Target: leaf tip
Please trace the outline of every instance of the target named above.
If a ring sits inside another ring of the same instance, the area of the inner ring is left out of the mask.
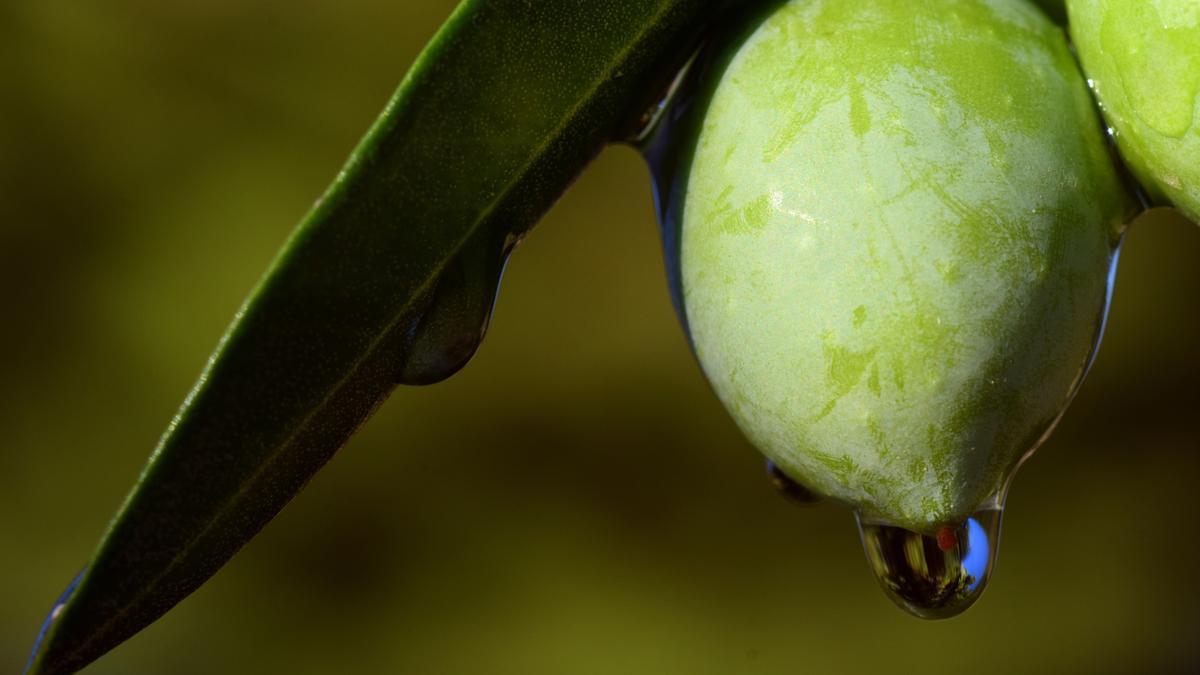
[[[52,642],[50,638],[69,601],[82,581],[87,571],[86,567],[77,574],[55,602],[52,608],[43,622],[38,632],[24,671],[22,675],[51,675],[60,672],[45,660],[46,649]]]

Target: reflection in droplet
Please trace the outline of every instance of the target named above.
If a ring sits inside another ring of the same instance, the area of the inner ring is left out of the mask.
[[[39,655],[39,651],[44,640],[62,614],[66,605],[80,584],[87,570],[86,566],[74,578],[55,602],[39,630],[24,671],[29,672]]]
[[[918,617],[928,619],[941,619],[955,616],[974,604],[987,585],[998,549],[1002,510],[998,503],[980,510],[962,523],[945,526],[931,533],[919,533],[901,527],[874,521],[858,513],[858,523],[865,552],[872,570],[887,595],[901,608]]]

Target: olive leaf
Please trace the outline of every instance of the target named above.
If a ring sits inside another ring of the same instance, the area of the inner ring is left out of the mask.
[[[456,9],[404,79],[397,92],[323,197],[304,218],[237,316],[163,437],[88,566],[55,606],[38,639],[27,673],[74,673],[154,621],[212,576],[295,495],[399,383],[426,384],[448,377],[470,358],[482,336],[506,255],[606,142],[625,136],[698,41],[704,25],[736,0],[466,0]]]

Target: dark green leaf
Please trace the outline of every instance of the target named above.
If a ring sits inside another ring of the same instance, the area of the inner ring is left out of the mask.
[[[163,438],[72,595],[49,618],[28,670],[35,673],[67,673],[79,670],[159,617],[209,578],[304,486],[398,383],[430,383],[450,375],[468,360],[481,338],[506,254],[607,141],[623,136],[689,52],[706,21],[734,0],[469,0],[461,4],[411,70],[386,109],[323,198],[305,218],[237,317]]]

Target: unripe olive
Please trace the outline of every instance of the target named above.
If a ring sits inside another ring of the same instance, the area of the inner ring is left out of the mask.
[[[1083,67],[1126,163],[1156,201],[1173,203],[1196,222],[1200,222],[1200,3],[1196,0],[1071,0],[1069,4],[1071,32]]]
[[[793,0],[774,4],[750,31],[725,44],[706,94],[691,103],[697,138],[675,171],[673,193],[680,198],[679,280],[685,317],[696,354],[719,397],[751,441],[794,480],[876,518],[921,532],[962,520],[986,500],[1000,493],[1018,462],[1049,430],[1073,394],[1087,367],[1102,328],[1114,255],[1132,202],[1113,167],[1092,101],[1061,30],[1027,0]]]

